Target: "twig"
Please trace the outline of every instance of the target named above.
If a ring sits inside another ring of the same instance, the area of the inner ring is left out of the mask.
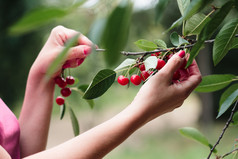
[[[216,147],[218,145],[224,134],[227,129],[232,121],[233,116],[237,105],[238,104],[238,100],[237,100],[231,112],[231,114],[223,129],[221,134],[216,143],[212,148],[210,151],[210,152],[207,158],[208,159],[212,156],[211,155]]]
[[[224,158],[229,155],[236,151],[238,151],[238,148],[237,148],[233,150],[232,151],[227,153],[222,156],[222,158]]]
[[[186,48],[190,48],[194,46],[196,42],[197,41],[193,41],[193,44],[188,45],[184,46],[181,46],[176,48],[162,49],[158,49],[151,51],[134,52],[121,51],[121,55],[122,54],[126,56],[131,55],[143,55],[147,56],[146,55],[158,52],[166,52],[170,50],[180,50]],[[207,40],[204,42],[205,44],[212,43],[216,40],[214,39],[210,39],[212,40]],[[103,49],[96,49],[97,52],[104,52],[107,50]],[[236,34],[235,37],[238,37],[238,34]]]

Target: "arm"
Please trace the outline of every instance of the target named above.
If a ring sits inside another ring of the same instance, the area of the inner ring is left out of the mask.
[[[54,92],[54,77],[60,74],[62,66],[67,67],[74,67],[79,66],[78,59],[84,59],[91,50],[92,43],[84,36],[80,34],[78,41],[78,45],[72,48],[69,52],[65,60],[65,63],[62,64],[49,81],[45,81],[45,77],[47,69],[52,62],[63,49],[65,41],[77,34],[77,32],[60,26],[52,30],[52,32],[48,40],[33,64],[29,73],[27,83],[25,95],[23,104],[19,119],[20,126],[21,132],[20,138],[21,154],[23,156],[27,156],[38,152],[44,150],[46,146],[48,133],[53,102]]]
[[[91,158],[95,159],[99,159],[103,157],[113,149],[119,145],[133,133],[145,124],[157,117],[163,114],[173,110],[178,107],[182,105],[183,102],[197,85],[201,82],[201,76],[198,68],[195,62],[189,67],[190,76],[186,80],[179,83],[172,83],[172,78],[173,74],[180,66],[184,60],[177,55],[174,55],[169,61],[161,70],[144,84],[136,96],[132,103],[121,112],[111,119],[86,132],[71,140],[56,147],[29,157],[26,159],[43,158],[72,158],[87,159]]]
[[[0,154],[1,158],[7,159],[11,159],[10,155],[9,155],[5,149],[0,145]]]

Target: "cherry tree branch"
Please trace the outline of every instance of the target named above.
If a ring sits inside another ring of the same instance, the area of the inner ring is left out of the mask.
[[[212,156],[211,155],[215,149],[218,144],[219,144],[221,139],[222,139],[224,134],[225,134],[225,132],[229,126],[232,121],[233,116],[235,112],[236,106],[237,108],[238,101],[238,100],[237,100],[231,112],[230,116],[223,129],[221,134],[216,143],[212,148],[210,151],[210,152],[207,158],[208,159]]]
[[[227,153],[222,156],[222,158],[224,158],[236,151],[238,151],[238,148],[237,148],[233,150],[232,151]]]
[[[151,51],[134,52],[122,51],[121,50],[121,54],[126,55],[124,56],[133,55],[142,55],[147,56],[145,55],[152,54],[158,52],[165,52],[173,50],[180,50],[186,48],[190,48],[194,46],[196,42],[195,39],[193,42],[192,40],[192,44],[180,46],[181,47],[174,48],[162,49],[158,49]],[[207,44],[212,43],[216,40],[214,39],[210,39],[212,40],[207,40],[203,43]],[[96,49],[97,52],[105,52],[105,49]],[[235,37],[238,37],[238,34],[236,34]]]

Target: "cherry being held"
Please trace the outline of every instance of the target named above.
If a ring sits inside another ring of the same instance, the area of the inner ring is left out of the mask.
[[[63,105],[65,101],[63,97],[59,96],[56,98],[56,103],[59,105]]]
[[[158,70],[162,68],[163,68],[166,63],[164,60],[160,59],[158,59],[156,69]]]
[[[120,85],[124,85],[123,86],[128,84],[129,83],[129,79],[126,77],[122,75],[120,75],[117,80]]]
[[[130,79],[131,82],[135,85],[140,85],[141,81],[141,77],[138,75],[132,75]]]

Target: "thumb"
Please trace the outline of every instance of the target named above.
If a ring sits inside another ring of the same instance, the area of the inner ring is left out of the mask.
[[[180,68],[184,61],[185,52],[182,50],[171,57],[166,64],[160,71],[160,72],[168,74],[169,78],[170,79],[172,80],[174,73],[175,72]]]

